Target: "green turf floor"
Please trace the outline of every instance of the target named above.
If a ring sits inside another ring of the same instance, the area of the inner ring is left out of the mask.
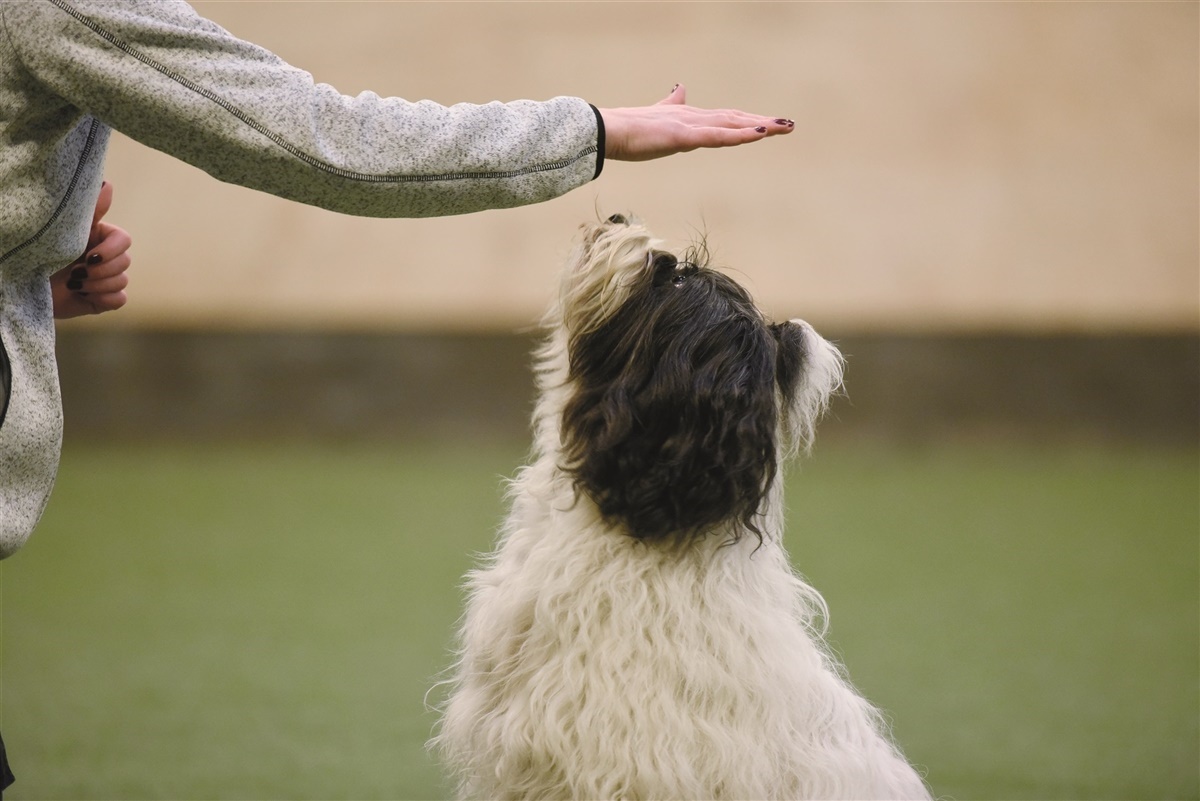
[[[0,564],[1,726],[18,780],[5,799],[433,799],[446,793],[422,746],[434,721],[422,699],[440,668],[458,609],[457,583],[475,551],[488,548],[502,505],[500,478],[518,465],[523,446],[76,446],[66,451],[60,479],[42,526],[24,551]],[[794,560],[830,602],[832,637],[859,687],[889,712],[906,753],[926,768],[935,794],[962,799],[1197,798],[1200,649],[1200,473],[1195,449],[950,447],[912,451],[830,442],[789,479],[789,544]]]

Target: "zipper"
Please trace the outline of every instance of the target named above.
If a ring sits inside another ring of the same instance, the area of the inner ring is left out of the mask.
[[[5,419],[11,394],[11,365],[5,349],[2,338],[0,338],[0,427],[2,427]]]

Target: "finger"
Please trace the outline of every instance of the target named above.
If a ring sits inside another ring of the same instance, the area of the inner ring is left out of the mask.
[[[703,130],[733,130],[745,133],[751,131],[766,136],[782,135],[790,133],[794,130],[794,123],[781,119],[754,120],[747,124],[736,124],[727,123],[722,125],[706,126],[702,127]]]
[[[89,313],[98,314],[119,309],[126,305],[128,299],[127,295],[124,291],[116,292],[98,295],[89,295],[83,299],[90,308]]]
[[[120,253],[108,260],[95,263],[78,262],[55,274],[52,280],[57,280],[65,284],[66,289],[75,292],[83,292],[87,293],[113,291],[124,289],[128,282],[125,273],[133,262],[128,251]]]
[[[95,227],[110,209],[112,201],[113,191],[113,187],[111,183],[103,181],[97,200],[91,226]]]
[[[735,128],[717,127],[699,128],[693,129],[687,138],[686,149],[691,150],[702,148],[717,148],[734,146],[754,142],[772,135],[771,130],[764,126],[757,126],[752,128]]]
[[[657,105],[686,105],[686,88],[681,84],[676,84],[669,94],[662,100],[658,101]]]
[[[128,282],[127,272],[131,263],[131,259],[128,254],[122,254],[113,260],[90,267],[79,267],[74,269],[69,277],[71,283],[70,288],[74,290],[80,289],[91,292],[111,291],[125,288]]]
[[[749,128],[766,127],[770,132],[781,133],[789,131],[794,127],[794,121],[784,118],[772,118],[731,109],[723,109],[711,110],[688,107],[679,111],[687,123],[702,127]]]
[[[778,118],[767,122],[763,127],[767,127],[767,136],[784,135],[794,132],[795,123],[789,119]]]
[[[128,250],[133,242],[130,235],[120,227],[105,223],[98,223],[95,228],[93,234],[96,240],[80,260],[84,264],[90,266],[112,259]]]
[[[75,294],[93,305],[98,304],[115,308],[120,307],[114,304],[123,305],[127,299],[127,294],[125,289],[114,289],[106,292],[84,291]]]

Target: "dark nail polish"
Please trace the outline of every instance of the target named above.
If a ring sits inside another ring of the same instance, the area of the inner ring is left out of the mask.
[[[673,93],[679,89],[680,85],[681,84],[677,83],[671,88],[671,93]]]
[[[88,276],[87,269],[83,267],[77,267],[72,270],[70,274],[70,279],[78,281],[85,280]]]
[[[790,127],[794,125],[794,121],[789,119],[779,118],[774,120],[775,124],[784,125]]]
[[[92,265],[97,264],[101,262],[102,258],[101,254],[97,253],[91,253],[87,258],[87,264]]]
[[[82,281],[75,279],[71,279],[66,283],[67,288],[72,291],[77,291],[81,289],[82,285]]]
[[[765,133],[767,132],[767,128],[762,126],[760,126],[755,128],[755,131],[759,133]]]

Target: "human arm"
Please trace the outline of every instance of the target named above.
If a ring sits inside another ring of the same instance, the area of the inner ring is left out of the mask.
[[[237,39],[184,4],[167,0],[27,0],[0,4],[4,31],[25,72],[66,103],[143,143],[184,160],[222,180],[341,212],[369,216],[430,216],[517,205],[548,199],[592,180],[599,166],[598,125],[595,110],[578,98],[450,106],[380,97],[371,92],[346,97],[263,49]]]
[[[355,97],[343,96],[265,50],[234,37],[178,0],[26,0],[0,6],[5,31],[27,70],[69,102],[143,143],[181,158],[220,179],[341,212],[371,216],[429,216],[532,203],[559,195],[600,175],[604,159],[644,160],[703,147],[725,147],[791,131],[789,121],[728,110],[713,111],[686,106],[681,86],[655,106],[598,110],[578,98],[443,107],[427,100],[415,103],[365,92]]]
[[[720,147],[763,138],[774,133],[788,133],[792,124],[785,120],[759,118],[736,111],[710,111],[685,106],[685,90],[678,84],[664,100],[652,107],[600,111],[613,134],[608,139],[608,157],[619,160],[644,160],[700,147]],[[103,313],[121,308],[126,304],[127,271],[132,262],[128,250],[133,241],[124,229],[102,221],[112,204],[113,185],[106,181],[101,185],[85,252],[75,261],[50,277],[55,319],[62,319]]]

